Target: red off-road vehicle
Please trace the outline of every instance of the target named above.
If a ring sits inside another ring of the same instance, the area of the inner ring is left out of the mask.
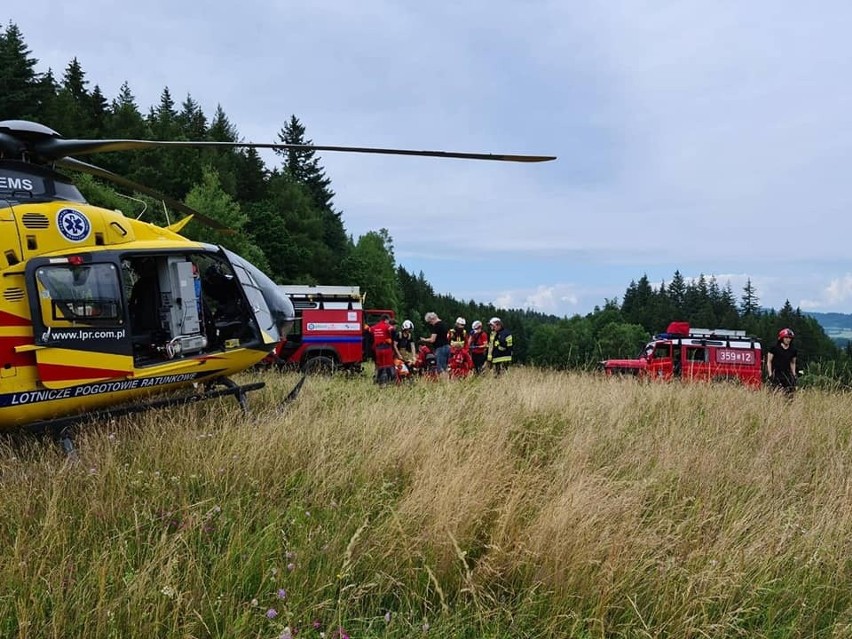
[[[733,381],[757,388],[762,384],[762,357],[761,344],[757,338],[747,336],[745,331],[718,329],[691,328],[687,322],[671,322],[666,332],[654,336],[637,359],[613,359],[600,362],[606,374],[623,374],[667,380],[674,378],[708,381]]]
[[[369,351],[369,344],[365,342],[365,327],[378,320],[383,313],[393,317],[395,312],[388,310],[363,310],[360,289],[356,286],[282,285],[278,288],[289,297],[295,309],[296,319],[290,332],[286,336],[286,341],[276,352],[276,365],[297,368],[307,373],[323,373],[338,370],[358,372]]]

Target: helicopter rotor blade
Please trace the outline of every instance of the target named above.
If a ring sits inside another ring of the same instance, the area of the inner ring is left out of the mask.
[[[69,155],[86,155],[106,152],[161,148],[256,148],[303,151],[325,151],[393,155],[414,156],[531,163],[555,160],[557,156],[476,153],[367,147],[337,146],[305,144],[228,142],[212,141],[185,141],[127,140],[80,140],[56,138],[42,138],[33,143],[32,148],[37,155],[47,159],[56,159]]]
[[[55,163],[59,166],[98,177],[155,198],[164,202],[169,206],[188,215],[192,215],[193,219],[209,227],[227,234],[232,234],[234,231],[216,220],[199,212],[183,203],[160,192],[128,179],[100,167],[69,157],[56,158]]]

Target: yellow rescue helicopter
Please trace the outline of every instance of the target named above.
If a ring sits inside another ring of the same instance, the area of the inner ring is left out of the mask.
[[[28,121],[0,121],[0,373],[0,431],[60,431],[84,414],[107,415],[228,394],[236,396],[245,406],[245,394],[263,383],[238,386],[229,377],[260,362],[283,340],[294,317],[293,305],[270,278],[243,258],[219,246],[189,240],[179,233],[191,219],[222,229],[219,223],[145,186],[71,156],[162,147],[224,148],[243,147],[406,155],[538,163],[556,158],[548,156],[504,155],[359,147],[179,141],[65,139],[48,127]],[[162,200],[188,216],[164,228],[87,203],[72,181],[59,172],[63,169],[80,171]],[[187,388],[185,396],[175,396],[175,390]],[[166,393],[158,400],[149,396]]]

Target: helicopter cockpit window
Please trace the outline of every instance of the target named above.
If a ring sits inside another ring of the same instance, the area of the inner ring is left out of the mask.
[[[84,203],[85,199],[74,184],[49,171],[27,165],[26,170],[18,171],[5,166],[0,173],[0,198],[14,202],[43,201],[49,199],[56,199]]]
[[[123,324],[121,287],[117,268],[112,264],[97,264],[75,265],[66,264],[45,266],[36,270],[36,278],[44,326],[54,326],[114,324]]]

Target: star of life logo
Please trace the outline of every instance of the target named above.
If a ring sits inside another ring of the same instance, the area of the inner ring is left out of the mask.
[[[86,216],[81,212],[74,209],[67,208],[59,211],[57,215],[57,225],[61,234],[67,239],[73,242],[79,242],[84,240],[89,236],[91,229],[90,223]]]

